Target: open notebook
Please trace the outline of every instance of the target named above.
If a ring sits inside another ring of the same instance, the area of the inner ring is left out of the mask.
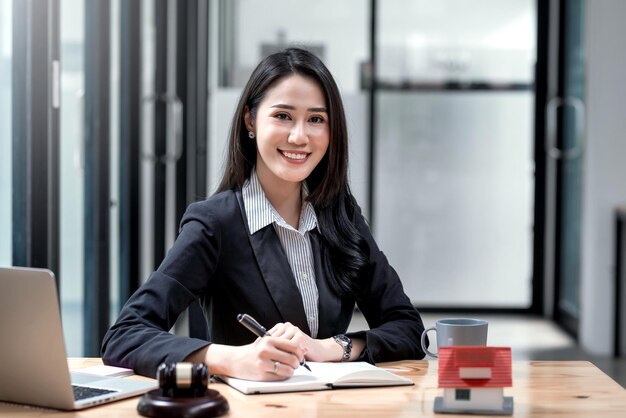
[[[410,379],[394,374],[386,370],[364,362],[326,363],[306,362],[311,369],[311,373],[303,367],[296,369],[292,377],[284,381],[272,382],[259,382],[223,376],[218,376],[224,382],[245,394],[254,394],[322,390],[337,388],[412,385],[413,383]]]

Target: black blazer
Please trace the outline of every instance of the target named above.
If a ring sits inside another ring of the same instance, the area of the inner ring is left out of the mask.
[[[190,354],[212,342],[240,346],[252,342],[256,337],[235,320],[238,313],[249,313],[268,329],[278,322],[290,322],[310,335],[301,298],[286,256],[273,226],[268,226],[250,235],[240,189],[218,193],[204,201],[191,204],[183,217],[179,236],[159,267],[125,304],[116,322],[105,335],[102,347],[102,358],[105,363],[131,368],[143,375],[154,376],[159,363],[181,361]],[[405,294],[398,276],[376,244],[363,217],[359,214],[355,222],[358,230],[369,245],[369,258],[373,273],[369,287],[362,297],[341,299],[335,295],[326,282],[321,265],[319,246],[323,245],[316,229],[311,234],[315,273],[319,294],[319,329],[317,338],[323,339],[346,332],[356,303],[364,315],[371,329],[349,335],[366,340],[366,348],[360,359],[371,362],[424,358],[419,339],[424,328],[419,314]],[[195,300],[199,300],[207,320],[209,341],[172,335],[169,331],[179,316]]]

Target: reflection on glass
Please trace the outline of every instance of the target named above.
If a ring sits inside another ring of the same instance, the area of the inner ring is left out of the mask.
[[[223,23],[225,29],[221,37],[232,37],[234,46],[223,55],[231,59],[225,64],[232,80],[231,86],[243,87],[253,69],[264,56],[290,45],[305,46],[322,58],[336,79],[343,92],[353,92],[358,90],[360,85],[359,75],[362,63],[368,59],[369,51],[369,0],[352,0],[346,1],[324,0],[318,1],[313,5],[309,2],[301,0],[275,0],[253,1],[237,0],[230,2],[233,6],[227,8],[232,21]]]
[[[529,92],[490,93],[480,92],[414,93],[388,92],[380,94],[377,106],[380,110],[376,162],[375,232],[379,243],[402,278],[407,293],[416,304],[432,306],[464,306],[527,307],[530,302],[530,276],[532,237],[532,110],[533,95]]]
[[[0,229],[2,237],[0,241],[0,265],[8,266],[12,264],[12,184],[12,136],[11,132],[12,126],[11,78],[12,74],[12,1],[0,2]]]
[[[533,123],[536,5],[534,0],[477,0],[469,2],[462,0],[400,0],[393,2],[378,2],[377,67],[378,85],[376,133],[374,227],[379,243],[399,272],[408,295],[420,306],[528,308],[531,300],[531,280],[533,161],[532,157]]]
[[[379,83],[397,86],[426,83],[431,84],[451,82],[466,83],[492,83],[496,84],[521,83],[531,83],[534,77],[536,22],[535,0],[439,0],[435,2],[428,0],[399,0],[392,2],[379,2],[378,62],[377,69]]]
[[[60,29],[62,70],[61,75],[61,96],[60,175],[61,179],[60,214],[61,303],[64,331],[68,356],[81,356],[83,349],[83,332],[84,238],[84,146],[83,142],[84,86],[84,2],[80,0],[62,0],[61,5],[61,14]]]

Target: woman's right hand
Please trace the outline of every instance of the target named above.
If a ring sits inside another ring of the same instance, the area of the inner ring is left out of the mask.
[[[204,356],[204,362],[209,369],[209,373],[257,381],[274,381],[287,379],[293,375],[294,370],[300,367],[300,361],[305,358],[306,351],[299,343],[287,339],[268,336],[269,337],[258,338],[251,344],[240,346],[231,346],[216,344],[209,345]]]

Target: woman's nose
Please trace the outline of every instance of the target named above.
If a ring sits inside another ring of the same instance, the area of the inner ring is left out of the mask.
[[[288,138],[288,142],[294,144],[299,145],[308,144],[308,137],[304,126],[300,123],[296,123],[293,127]]]

